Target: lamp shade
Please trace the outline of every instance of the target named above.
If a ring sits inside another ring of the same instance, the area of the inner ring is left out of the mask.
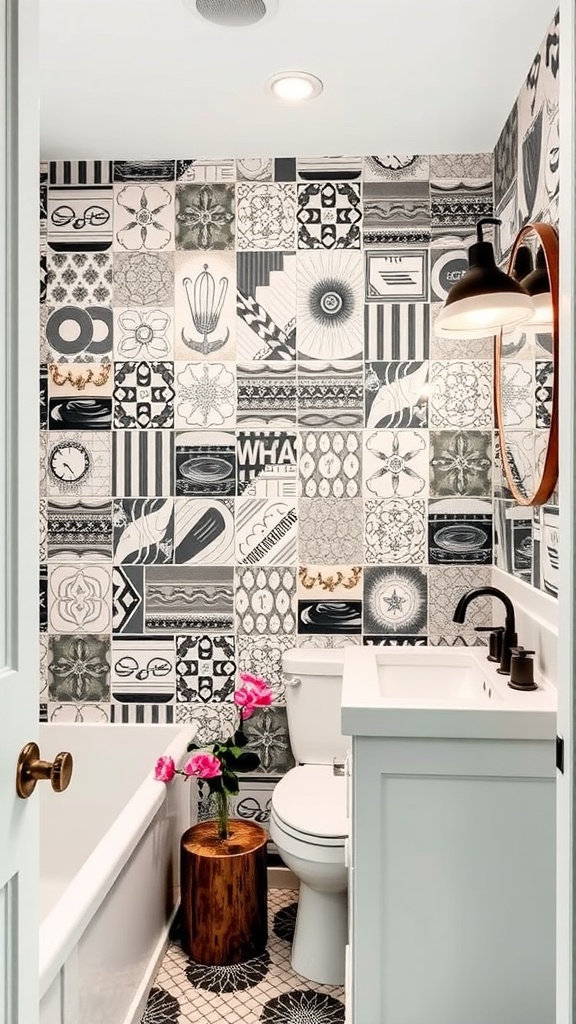
[[[504,327],[522,323],[532,319],[534,312],[532,300],[522,285],[497,267],[491,242],[483,241],[482,226],[486,223],[501,223],[491,218],[487,218],[478,222],[477,229],[478,240],[470,247],[468,252],[469,268],[459,281],[451,288],[444,305],[436,319],[435,330],[438,335],[447,337],[478,338],[492,334]]]
[[[545,254],[541,247],[537,252],[535,268],[521,280],[521,285],[531,297],[534,309],[533,316],[528,326],[533,328],[552,329],[554,315],[551,290]]]

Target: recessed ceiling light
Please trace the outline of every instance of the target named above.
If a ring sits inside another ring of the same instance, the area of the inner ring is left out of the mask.
[[[323,83],[316,77],[308,73],[291,71],[277,74],[271,77],[267,82],[267,89],[278,98],[290,102],[300,102],[317,96],[323,91]]]
[[[247,27],[264,23],[271,19],[277,10],[279,0],[182,0],[185,7],[192,12],[205,20],[222,27]]]

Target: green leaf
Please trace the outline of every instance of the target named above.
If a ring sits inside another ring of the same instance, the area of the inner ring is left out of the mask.
[[[236,760],[235,770],[241,772],[245,772],[255,771],[260,765],[260,758],[256,753],[250,752],[242,752]]]
[[[187,745],[187,750],[190,751],[201,749],[195,743],[191,742]]]
[[[237,730],[235,734],[234,739],[235,745],[239,747],[243,747],[248,744],[248,740],[245,734],[241,730]]]
[[[207,783],[210,793],[215,793],[223,791],[223,776],[218,776],[216,777],[204,780]]]
[[[231,795],[237,795],[239,792],[239,783],[236,775],[231,772],[224,771],[222,778],[223,779],[224,789]]]

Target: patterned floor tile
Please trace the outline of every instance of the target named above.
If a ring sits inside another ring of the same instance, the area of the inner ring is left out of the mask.
[[[264,1024],[344,1024],[344,988],[322,985],[303,979],[290,968],[290,951],[297,907],[297,892],[287,889],[270,889],[268,895],[269,917],[269,941],[265,953],[243,964],[227,967],[206,967],[189,960],[177,940],[169,946],[157,975],[140,1024]]]

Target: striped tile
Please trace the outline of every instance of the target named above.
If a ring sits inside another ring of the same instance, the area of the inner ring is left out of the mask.
[[[427,360],[429,355],[430,311],[428,304],[421,303],[383,303],[381,304],[366,304],[364,317],[365,331],[365,357],[369,360]]]
[[[174,434],[170,431],[118,431],[113,433],[113,496],[167,496],[173,494],[174,484]]]

